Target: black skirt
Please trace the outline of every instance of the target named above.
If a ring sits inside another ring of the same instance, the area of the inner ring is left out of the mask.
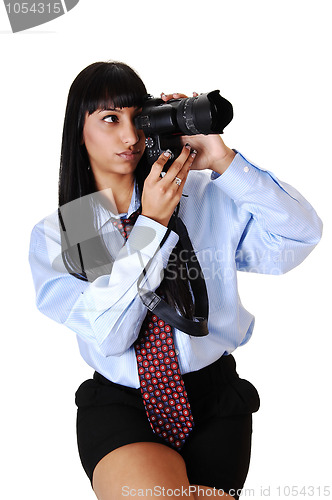
[[[233,356],[223,356],[212,364],[200,370],[183,375],[185,385],[191,406],[195,424],[194,428],[181,450],[177,451],[184,459],[190,484],[203,485],[222,489],[237,498],[236,492],[242,489],[248,471],[250,458],[252,426],[252,413],[259,409],[259,395],[254,386],[246,380],[239,378]],[[142,441],[159,443],[170,446],[153,432],[147,418],[140,390],[126,387],[111,382],[95,371],[94,377],[81,384],[76,393],[76,403],[78,407],[77,420],[77,434],[79,453],[83,467],[91,482],[95,466],[106,455],[115,449],[124,445]]]

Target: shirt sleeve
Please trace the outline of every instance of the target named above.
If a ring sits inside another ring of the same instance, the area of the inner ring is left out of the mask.
[[[57,322],[64,324],[75,332],[86,342],[93,343],[98,351],[104,356],[121,356],[136,340],[147,311],[138,295],[137,288],[137,281],[147,263],[151,261],[148,274],[144,282],[144,287],[154,291],[159,285],[163,276],[163,269],[167,264],[171,252],[179,237],[172,231],[160,249],[160,244],[166,232],[167,228],[150,219],[140,215],[137,220],[126,243],[120,251],[113,265],[111,273],[100,277],[91,283],[76,278],[68,273],[65,268],[59,265],[59,255],[61,255],[61,244],[58,223],[46,224],[44,220],[33,229],[31,237],[29,259],[36,291],[36,305],[40,311]]]
[[[220,176],[213,172],[212,179],[234,202],[239,210],[248,212],[248,222],[243,233],[236,252],[236,264],[238,270],[270,274],[279,274],[284,273],[300,264],[314,248],[321,238],[322,230],[322,222],[309,202],[293,187],[279,180],[270,172],[262,169],[250,162],[238,151],[233,161],[226,171]]]

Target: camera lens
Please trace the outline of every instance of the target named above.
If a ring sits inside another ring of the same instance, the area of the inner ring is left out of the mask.
[[[192,98],[182,99],[177,110],[177,120],[179,127],[184,134],[189,135],[218,133],[222,133],[225,126],[229,124],[233,117],[233,109],[231,103],[225,99],[220,95],[218,90],[206,94],[202,94]]]

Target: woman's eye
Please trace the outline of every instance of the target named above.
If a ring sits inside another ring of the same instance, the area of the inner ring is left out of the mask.
[[[118,119],[119,118],[115,115],[108,115],[104,117],[103,116],[103,121],[107,122],[108,123],[115,123]]]

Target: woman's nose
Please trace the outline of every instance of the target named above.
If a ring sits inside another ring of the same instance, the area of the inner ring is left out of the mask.
[[[136,144],[139,140],[138,130],[136,128],[133,121],[124,125],[122,133],[122,141],[126,144],[130,146]]]

